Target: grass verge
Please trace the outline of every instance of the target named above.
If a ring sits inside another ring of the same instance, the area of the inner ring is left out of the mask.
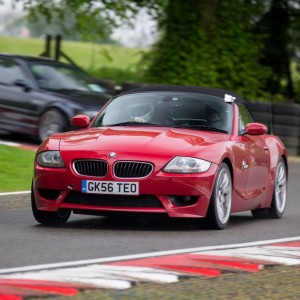
[[[107,45],[101,44],[70,41],[62,41],[62,51],[70,57],[77,65],[86,70],[90,70],[93,74],[97,73],[97,70],[106,70],[111,68],[113,70],[117,69],[121,72],[127,70],[134,71],[143,54],[144,50],[137,48],[128,48],[116,45]],[[45,41],[43,39],[33,38],[17,38],[0,36],[0,52],[5,53],[39,56],[44,50]],[[54,54],[54,47],[52,50],[52,54]]]
[[[0,145],[0,192],[8,192],[30,190],[31,186],[31,180],[33,173],[33,164],[34,160],[35,152],[30,150],[26,150],[9,146],[4,145]]]

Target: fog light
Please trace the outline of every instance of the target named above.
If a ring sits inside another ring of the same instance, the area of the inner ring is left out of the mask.
[[[60,190],[48,189],[38,189],[39,194],[40,192],[41,197],[42,197],[48,200],[57,200],[57,198],[58,198],[60,194]]]
[[[197,196],[179,196],[172,195],[168,196],[169,199],[174,206],[186,206],[195,204],[198,200],[199,197]]]

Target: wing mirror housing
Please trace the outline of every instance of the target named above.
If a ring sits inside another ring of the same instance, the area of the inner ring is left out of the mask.
[[[87,128],[90,123],[90,118],[88,116],[84,115],[77,115],[71,118],[71,122],[72,126],[82,128]]]
[[[245,130],[245,134],[254,135],[262,135],[266,133],[267,133],[267,126],[261,123],[256,123],[252,122],[254,123],[248,123],[245,127],[244,132]]]
[[[22,79],[18,79],[16,80],[15,80],[13,84],[16,86],[21,87],[27,92],[31,90],[32,88],[33,87]]]

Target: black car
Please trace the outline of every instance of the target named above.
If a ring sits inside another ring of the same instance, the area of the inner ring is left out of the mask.
[[[0,54],[0,129],[3,130],[24,134],[36,137],[41,141],[45,140],[53,133],[66,131],[70,129],[70,118],[77,114],[86,114],[92,119],[99,110],[108,100],[112,95],[110,94],[91,77],[75,66],[67,64],[46,58],[7,54]]]

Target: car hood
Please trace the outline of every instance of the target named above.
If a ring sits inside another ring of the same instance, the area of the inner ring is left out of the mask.
[[[62,90],[58,91],[52,92],[53,95],[66,98],[71,100],[74,102],[84,106],[92,106],[98,109],[102,107],[111,97],[111,95],[106,94],[102,93],[74,90]]]
[[[110,152],[125,153],[129,155],[142,154],[152,154],[172,156],[175,155],[190,155],[196,150],[197,146],[205,146],[213,144],[219,141],[223,141],[228,138],[228,135],[220,133],[196,130],[159,127],[110,127],[106,128],[93,128],[86,130],[75,131],[63,134],[57,134],[52,137],[60,140],[60,151],[77,150],[82,152],[87,151],[99,151],[106,154]]]

